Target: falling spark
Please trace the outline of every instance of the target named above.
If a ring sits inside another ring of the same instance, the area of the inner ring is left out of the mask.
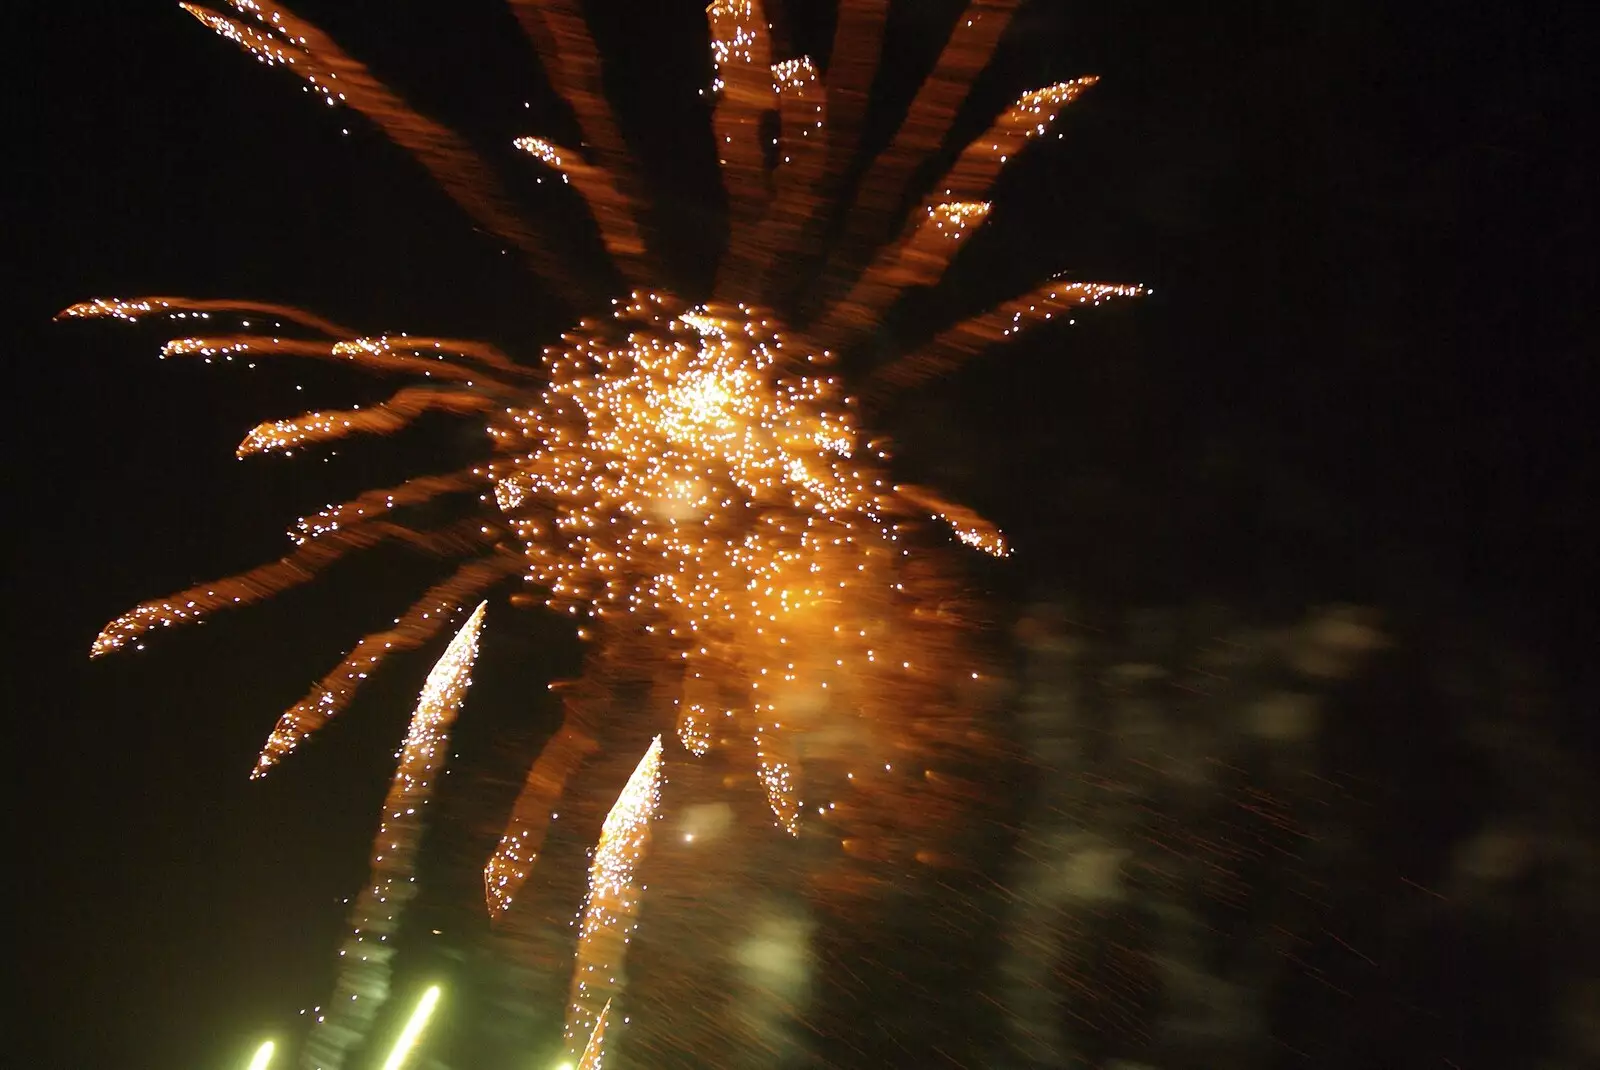
[[[567,719],[531,766],[499,845],[484,867],[485,904],[490,920],[499,921],[510,908],[522,885],[530,876],[550,821],[570,779],[580,764],[598,748],[597,742],[588,732],[580,715],[569,705]]]
[[[401,391],[385,402],[371,408],[336,412],[311,412],[295,418],[262,423],[252,430],[236,449],[237,456],[241,458],[257,453],[292,450],[312,443],[329,441],[360,433],[386,433],[400,429],[425,412],[438,411],[466,414],[484,411],[492,402],[482,395],[429,388],[410,388]]]
[[[967,508],[947,501],[935,493],[924,488],[901,484],[895,488],[898,495],[912,506],[927,510],[930,516],[946,523],[959,542],[995,557],[1007,557],[1010,551],[1005,537],[988,522]]]
[[[209,320],[212,316],[227,313],[255,314],[268,318],[286,320],[328,337],[341,337],[349,334],[348,329],[325,319],[289,306],[246,300],[205,300],[168,296],[154,296],[129,300],[97,299],[72,305],[57,314],[57,318],[117,318],[131,323],[148,316]]]
[[[236,11],[254,20],[254,27],[185,2],[179,7],[265,64],[291,70],[329,106],[347,106],[367,117],[426,168],[442,189],[485,230],[518,247],[530,268],[558,293],[571,294],[566,275],[543,235],[517,213],[487,164],[455,133],[415,111],[360,63],[345,54],[330,37],[283,5],[264,0],[227,0]]]

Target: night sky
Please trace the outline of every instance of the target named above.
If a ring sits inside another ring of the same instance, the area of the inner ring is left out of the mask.
[[[1000,523],[1021,549],[1010,564],[973,572],[1001,609],[1040,592],[1069,592],[1104,606],[1218,596],[1272,613],[1325,600],[1355,600],[1419,622],[1463,621],[1548,663],[1574,709],[1594,710],[1595,432],[1593,189],[1585,175],[1578,3],[1033,1],[1017,19],[956,127],[960,144],[1020,90],[1092,72],[1104,80],[999,182],[994,216],[937,293],[913,298],[883,326],[884,346],[927,336],[932,310],[981,307],[1050,272],[1151,285],[1155,296],[983,358],[887,412],[909,478],[937,481]],[[39,4],[12,42],[30,79],[21,90],[25,195],[12,200],[11,598],[15,861],[24,1010],[14,1034],[29,1067],[219,1067],[320,994],[400,730],[428,659],[387,670],[343,719],[264,785],[244,779],[267,728],[367,626],[397,614],[428,571],[399,553],[339,570],[325,583],[151,642],[149,652],[88,662],[88,644],[102,623],[138,601],[281,555],[294,516],[400,476],[466,441],[452,424],[312,458],[234,460],[241,433],[266,417],[381,398],[385,383],[293,362],[256,369],[156,360],[163,327],[50,322],[63,305],[93,296],[234,296],[295,304],[367,330],[485,338],[527,357],[564,326],[565,312],[359,115],[328,108],[162,2]],[[465,135],[498,165],[531,212],[570,214],[573,205],[513,156],[509,139],[530,132],[575,141],[512,17],[497,2],[305,2],[296,6],[417,106]],[[704,287],[721,234],[721,208],[705,104],[695,93],[710,71],[699,3],[591,3],[625,132],[643,161],[679,287]],[[491,626],[459,742],[466,768],[491,769],[550,715],[541,684],[577,665],[574,643],[537,614],[507,611]],[[960,5],[898,3],[870,138],[885,139]],[[462,841],[441,864],[428,910],[449,921],[470,902],[500,783],[483,803],[457,805]],[[794,50],[827,55],[833,5],[789,0],[780,10]],[[1598,752],[1595,725],[1575,713],[1564,729],[1572,747]],[[595,277],[599,261],[575,255],[572,271]]]

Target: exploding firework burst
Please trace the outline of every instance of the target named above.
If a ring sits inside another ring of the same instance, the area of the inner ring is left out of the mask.
[[[553,805],[579,766],[604,737],[608,667],[641,662],[676,696],[658,714],[691,756],[720,757],[758,782],[778,827],[793,835],[814,819],[859,857],[903,854],[890,832],[900,822],[940,819],[937,805],[897,806],[913,787],[938,795],[928,757],[939,742],[971,738],[952,711],[971,667],[948,611],[953,597],[936,557],[915,550],[924,524],[987,554],[1006,555],[1006,541],[990,523],[928,489],[894,484],[883,448],[863,431],[836,358],[858,344],[907,289],[931,286],[995,209],[985,197],[997,174],[1095,80],[1082,78],[1023,93],[906,214],[898,211],[917,166],[942,145],[971,79],[985,66],[1017,3],[976,0],[960,18],[894,139],[866,165],[858,191],[831,226],[855,152],[887,5],[844,2],[827,74],[807,57],[776,58],[764,13],[754,0],[718,0],[709,6],[716,144],[729,203],[730,241],[711,293],[680,297],[656,269],[634,166],[602,94],[597,51],[572,0],[512,0],[511,6],[582,131],[583,151],[524,135],[514,145],[581,199],[626,286],[618,295],[581,293],[534,224],[522,218],[472,148],[410,107],[317,28],[266,0],[231,0],[231,13],[181,5],[204,24],[265,63],[291,71],[328,104],[357,110],[418,159],[479,226],[521,250],[530,269],[585,317],[527,365],[487,343],[405,336],[368,337],[295,309],[228,300],[96,299],[64,309],[62,317],[210,321],[232,314],[273,316],[274,332],[183,336],[168,343],[163,356],[322,359],[413,380],[379,405],[265,421],[245,435],[238,454],[301,451],[353,435],[390,433],[431,412],[473,419],[483,428],[484,459],[468,468],[371,491],[296,520],[283,560],[140,605],[109,623],[92,644],[94,656],[142,643],[147,633],[278,594],[353,551],[396,540],[458,563],[388,628],[367,636],[271,730],[252,775],[263,776],[347,706],[358,687],[392,655],[427,644],[472,602],[518,574],[593,645],[586,676],[568,694],[565,725],[533,767],[484,878],[490,914],[505,914],[538,857]],[[889,362],[863,387],[876,391],[912,385],[1024,330],[1142,290],[1140,286],[1055,280],[943,331],[924,348]],[[475,490],[483,508],[457,524],[427,529],[406,520],[414,505]],[[799,298],[784,265],[821,264]]]

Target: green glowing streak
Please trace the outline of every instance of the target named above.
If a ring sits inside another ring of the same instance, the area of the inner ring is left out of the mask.
[[[424,1029],[441,995],[440,986],[434,985],[426,990],[383,1066],[381,1070],[400,1070]]]
[[[248,1066],[248,1070],[266,1070],[275,1052],[275,1041],[268,1040],[262,1043],[254,1054]]]

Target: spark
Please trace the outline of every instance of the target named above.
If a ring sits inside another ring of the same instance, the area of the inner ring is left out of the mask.
[[[277,1047],[274,1041],[266,1040],[255,1051],[249,1064],[248,1070],[267,1070]]]
[[[577,1070],[602,1070],[604,1055],[604,1042],[613,1000],[608,999],[601,1011],[590,1034],[577,1065]]]
[[[705,755],[710,749],[713,727],[713,723],[708,712],[703,705],[697,702],[691,702],[682,706],[677,727],[677,734],[685,749],[697,757]]]
[[[414,1048],[433,1013],[441,996],[440,986],[429,986],[422,996],[390,1053],[383,1064],[382,1070],[400,1070]]]

